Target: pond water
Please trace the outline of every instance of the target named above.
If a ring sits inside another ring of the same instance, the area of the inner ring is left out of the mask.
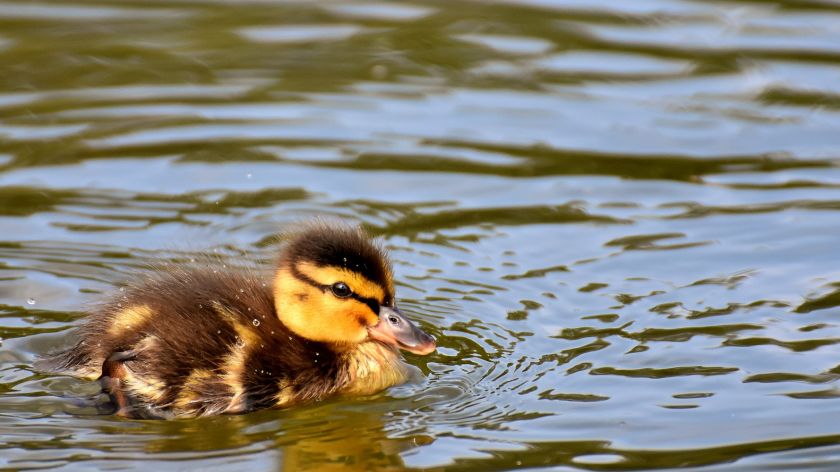
[[[81,0],[1,1],[0,13],[0,467],[13,469],[157,467],[167,469],[400,470],[492,470],[548,467],[558,470],[829,468],[840,460],[840,22],[840,4],[829,0],[584,2],[579,0],[355,2],[286,2],[266,0]],[[312,215],[330,215],[363,224],[392,250],[402,309],[438,339],[439,351],[428,357],[408,356],[426,378],[367,399],[333,401],[292,410],[179,421],[133,421],[100,414],[94,399],[98,384],[34,371],[33,359],[68,343],[85,307],[113,293],[129,272],[157,261],[184,261],[208,251],[236,264],[271,266],[278,230]]]

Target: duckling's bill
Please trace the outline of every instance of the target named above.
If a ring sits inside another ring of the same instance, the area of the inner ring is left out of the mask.
[[[369,336],[373,339],[418,355],[426,355],[436,350],[436,343],[434,338],[417,327],[395,307],[391,308],[383,306],[379,310],[379,320],[377,324],[368,328]]]

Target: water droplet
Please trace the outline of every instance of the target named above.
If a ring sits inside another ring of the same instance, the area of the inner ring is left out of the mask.
[[[287,338],[290,340],[292,340],[292,337],[290,336]]]
[[[217,330],[217,334],[221,334],[221,330]]]
[[[378,80],[382,80],[386,78],[388,74],[388,68],[384,65],[378,64],[371,67],[371,74],[374,79]]]
[[[244,289],[242,288],[240,288],[239,291],[240,293],[244,293]]]
[[[199,308],[202,309],[203,309],[203,304],[199,304]]]
[[[316,352],[315,355],[318,356],[321,354],[318,352]]]
[[[120,292],[124,292],[125,291],[125,287],[120,287],[119,290]]]
[[[34,305],[36,304],[36,300],[33,298],[31,297],[27,299],[26,302],[29,305]]]
[[[275,333],[272,329],[270,332],[271,335],[274,335]]]
[[[123,306],[122,303],[117,303],[117,306],[120,308]]]
[[[246,178],[250,179],[254,176],[251,173],[247,173],[246,176]]]
[[[260,326],[260,321],[256,318],[252,320],[253,327],[254,326],[256,327]]]

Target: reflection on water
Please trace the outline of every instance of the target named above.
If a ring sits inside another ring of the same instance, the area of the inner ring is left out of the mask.
[[[840,273],[837,268],[840,190],[837,129],[840,125],[840,7],[828,2],[701,2],[670,0],[594,4],[586,1],[409,2],[138,1],[76,0],[37,2],[2,0],[0,9],[0,468],[123,467],[142,460],[159,467],[302,470],[431,468],[477,470],[554,467],[593,470],[672,468],[829,468],[838,461]],[[435,355],[410,359],[427,377],[372,398],[240,416],[168,422],[129,421],[102,414],[96,384],[33,371],[34,356],[62,346],[86,307],[113,291],[126,274],[156,261],[183,262],[210,251],[234,264],[271,265],[280,228],[315,213],[359,221],[391,248],[402,306],[440,341]]]

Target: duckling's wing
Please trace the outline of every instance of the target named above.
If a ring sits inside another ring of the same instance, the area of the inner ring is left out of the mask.
[[[151,335],[140,340],[131,350],[114,352],[103,364],[102,375],[99,379],[104,391],[109,394],[118,409],[117,414],[134,418],[156,418],[189,417],[235,412],[242,403],[237,400],[237,393],[225,380],[223,373],[215,369],[193,368],[187,372],[183,378],[176,382],[160,364],[174,354],[169,346],[157,336]]]

